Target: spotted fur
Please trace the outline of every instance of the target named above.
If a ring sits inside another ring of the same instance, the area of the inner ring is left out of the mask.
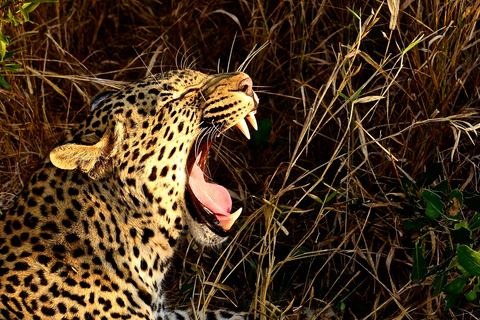
[[[189,70],[181,70],[147,77],[120,90],[101,95],[92,104],[92,114],[67,134],[65,139],[51,151],[50,156],[33,175],[11,210],[0,221],[0,319],[156,319],[183,319],[189,317],[188,311],[166,311],[161,282],[171,264],[173,254],[186,233],[190,232],[195,240],[202,244],[211,245],[224,241],[228,232],[223,233],[214,220],[203,221],[205,213],[198,213],[186,190],[191,162],[201,152],[207,153],[213,138],[236,124],[257,108],[258,99],[252,89],[250,77],[241,72],[211,75]],[[242,315],[220,310],[206,312],[207,319],[243,319]]]

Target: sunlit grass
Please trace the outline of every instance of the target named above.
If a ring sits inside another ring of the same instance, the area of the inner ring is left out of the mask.
[[[326,318],[418,319],[434,315],[451,317],[469,313],[473,307],[463,301],[447,313],[441,295],[434,298],[430,278],[419,284],[410,282],[414,235],[403,229],[402,220],[408,218],[402,210],[400,179],[405,176],[416,182],[431,164],[441,162],[444,176],[454,188],[478,192],[478,108],[480,82],[478,22],[480,3],[463,0],[447,2],[437,0],[387,3],[372,1],[297,1],[263,2],[177,1],[174,6],[168,3],[131,1],[75,1],[45,4],[30,16],[34,23],[15,27],[2,26],[2,32],[11,36],[11,49],[22,49],[14,60],[21,65],[18,73],[4,76],[13,89],[0,91],[0,202],[7,208],[33,171],[68,127],[86,117],[89,99],[103,89],[139,79],[150,72],[160,72],[186,65],[210,73],[236,70],[254,47],[267,43],[245,70],[253,79],[261,100],[256,119],[264,119],[262,136],[247,143],[235,129],[219,144],[209,163],[213,178],[237,194],[235,206],[244,206],[244,213],[237,226],[238,232],[228,245],[212,249],[186,243],[177,260],[180,265],[167,282],[172,306],[202,308],[222,307],[250,311],[265,318],[305,319],[306,315]],[[440,263],[444,259],[441,244],[432,239]]]

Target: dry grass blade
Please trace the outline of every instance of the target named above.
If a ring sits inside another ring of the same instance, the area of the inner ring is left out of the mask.
[[[11,86],[11,90],[0,89],[0,204],[4,213],[36,167],[67,129],[87,116],[89,99],[105,88],[117,88],[151,73],[159,73],[179,67],[192,67],[205,72],[237,70],[248,73],[259,87],[258,130],[247,143],[232,130],[217,146],[208,167],[214,180],[230,189],[235,196],[235,207],[245,207],[234,238],[221,248],[202,248],[190,242],[180,249],[176,262],[184,267],[173,270],[167,283],[172,305],[182,308],[192,307],[199,315],[208,308],[225,307],[248,311],[264,319],[343,319],[400,319],[478,317],[478,309],[463,299],[448,313],[442,295],[434,297],[433,275],[416,284],[411,282],[413,244],[419,237],[401,223],[412,215],[403,186],[404,180],[419,181],[429,167],[440,162],[442,175],[452,188],[479,192],[478,144],[480,84],[480,1],[406,1],[291,1],[267,2],[182,0],[177,2],[103,1],[64,1],[42,4],[30,17],[37,24],[1,25],[1,33],[10,35],[10,50],[23,50],[0,64],[0,72]],[[444,239],[432,235],[421,238],[434,266],[448,258]],[[5,63],[20,63],[19,73],[5,71]]]

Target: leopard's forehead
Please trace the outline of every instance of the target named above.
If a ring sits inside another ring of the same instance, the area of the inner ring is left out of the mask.
[[[126,87],[133,90],[144,90],[150,87],[156,87],[160,86],[159,90],[171,92],[173,94],[177,93],[181,93],[187,88],[193,86],[198,85],[208,77],[208,75],[201,72],[187,69],[182,70],[177,70],[171,71],[164,73],[151,75],[140,80]]]
[[[97,115],[103,111],[107,111],[112,108],[128,107],[147,108],[164,104],[167,102],[180,98],[188,88],[199,86],[209,75],[196,71],[195,70],[179,70],[171,71],[166,73],[151,75],[129,85],[117,92],[104,99],[98,106]]]
[[[239,82],[249,77],[245,74],[240,72],[208,75],[198,71],[185,69],[170,71],[165,73],[152,75],[133,83],[117,91],[104,92],[94,99],[91,104],[92,114],[75,129],[68,133],[65,140],[86,142],[101,137],[114,119],[119,117],[130,118],[134,115],[139,115],[146,118],[151,117],[157,117],[159,121],[168,124],[173,121],[172,115],[180,113],[186,116],[186,120],[190,121],[195,116],[200,121],[204,120],[206,124],[220,123],[225,128],[235,123],[247,114],[236,106],[241,105],[243,98],[239,100],[235,93]],[[141,122],[146,130],[147,122]],[[254,106],[248,106],[249,111]],[[201,118],[205,115],[205,119]]]

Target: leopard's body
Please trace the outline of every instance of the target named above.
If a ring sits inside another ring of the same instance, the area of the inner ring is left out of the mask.
[[[188,232],[199,242],[208,246],[223,242],[231,223],[223,229],[218,220],[228,215],[214,215],[188,190],[190,173],[195,160],[204,170],[206,154],[214,137],[235,125],[244,124],[244,117],[251,121],[258,102],[249,77],[241,72],[211,75],[189,70],[180,70],[145,78],[98,100],[90,116],[67,134],[65,139],[52,150],[49,157],[34,174],[13,206],[0,221],[0,319],[152,319],[182,319],[188,317],[187,311],[166,311],[162,288],[162,281],[171,263],[173,254],[184,235]],[[207,319],[242,319],[241,315],[219,310],[206,313]]]

